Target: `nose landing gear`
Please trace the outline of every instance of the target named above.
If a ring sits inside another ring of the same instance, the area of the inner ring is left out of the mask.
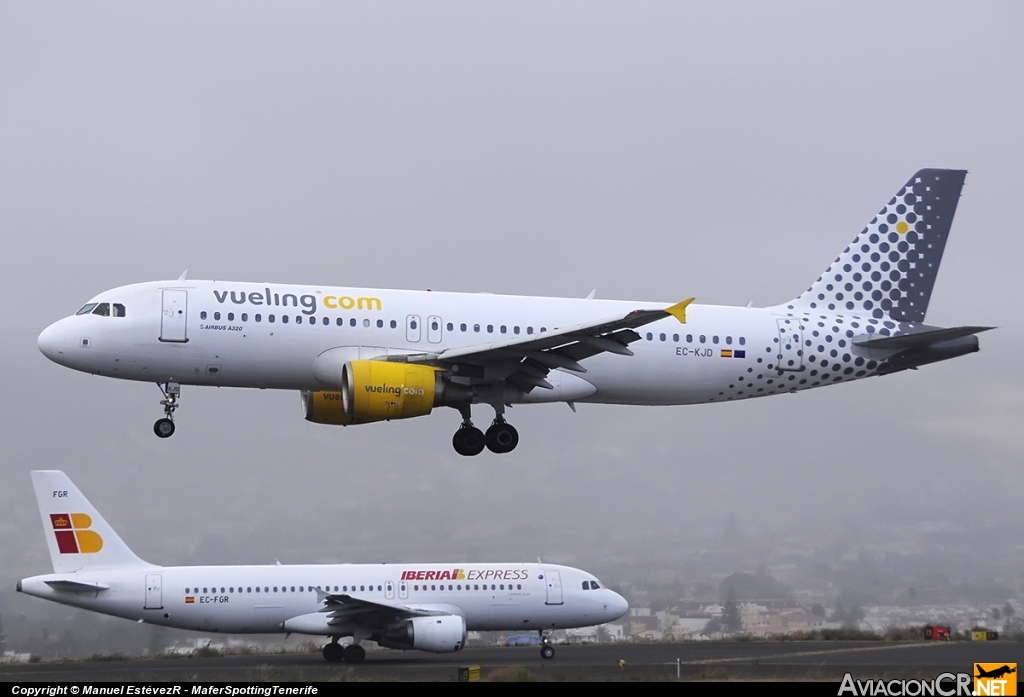
[[[555,654],[555,648],[551,645],[549,635],[548,637],[545,630],[540,630],[541,640],[541,645],[540,654],[543,659],[552,659]]]
[[[165,398],[159,403],[164,406],[164,410],[165,416],[154,423],[154,433],[160,438],[167,438],[174,434],[175,426],[173,419],[173,413],[178,406],[176,401],[180,396],[180,387],[179,383],[173,382],[168,382],[164,385],[157,384]]]

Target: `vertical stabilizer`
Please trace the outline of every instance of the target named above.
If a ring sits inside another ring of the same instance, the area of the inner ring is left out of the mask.
[[[133,553],[63,471],[31,471],[32,479],[50,554],[55,573],[68,573],[88,569],[150,566]]]
[[[812,310],[890,319],[900,322],[923,322],[966,174],[966,170],[922,169],[910,179],[810,288],[787,305],[792,309]]]

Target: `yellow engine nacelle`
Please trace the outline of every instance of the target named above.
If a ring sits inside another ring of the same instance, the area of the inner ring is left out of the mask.
[[[345,364],[342,380],[342,396],[344,413],[358,422],[362,422],[408,418],[429,414],[435,404],[435,396],[440,397],[443,391],[439,370],[432,367],[374,360],[357,360]]]
[[[349,425],[363,423],[350,417],[344,410],[342,392],[314,391],[303,391],[301,394],[304,418],[308,421],[321,424],[340,425]]]

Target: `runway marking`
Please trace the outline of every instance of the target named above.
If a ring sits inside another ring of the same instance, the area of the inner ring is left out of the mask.
[[[680,665],[692,665],[759,661],[793,657],[803,657],[807,656],[880,651],[911,648],[932,647],[936,646],[936,642],[921,642],[923,643],[895,644],[880,646],[872,646],[856,648],[828,649],[821,650],[792,652],[757,656],[734,657],[698,660],[682,661]],[[675,661],[663,665],[676,665]]]

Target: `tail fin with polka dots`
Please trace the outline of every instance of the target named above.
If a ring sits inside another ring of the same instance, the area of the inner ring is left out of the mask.
[[[967,171],[963,170],[922,169],[907,182],[810,288],[786,305],[793,309],[810,310],[889,319],[899,322],[923,322]]]

